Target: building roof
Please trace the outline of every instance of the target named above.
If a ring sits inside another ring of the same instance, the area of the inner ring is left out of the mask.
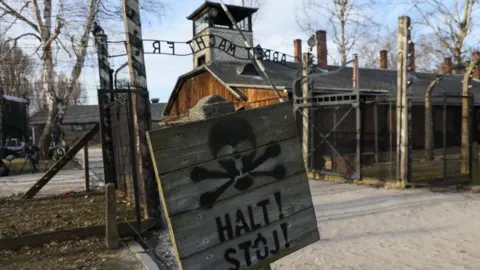
[[[186,18],[189,20],[195,20],[207,12],[211,9],[215,8],[218,12],[217,16],[213,19],[215,24],[224,25],[231,25],[231,22],[222,7],[220,3],[208,1],[206,1],[191,14]],[[237,23],[240,22],[247,17],[255,13],[259,9],[255,8],[247,7],[225,4]]]
[[[79,124],[94,123],[99,122],[100,118],[99,113],[99,109],[98,105],[74,105],[67,108],[64,119],[63,124]],[[151,113],[152,121],[159,121],[163,120],[163,111],[166,103],[151,103]],[[48,116],[48,110],[43,110],[33,115],[30,119],[30,124],[32,125],[45,124]]]
[[[6,95],[0,95],[0,98],[3,99],[7,100],[12,101],[23,103],[28,103],[28,99],[27,101],[26,99],[14,96]]]
[[[169,110],[175,100],[181,85],[184,81],[201,73],[208,71],[218,80],[238,95],[242,93],[235,88],[244,87],[271,89],[269,82],[259,70],[257,70],[258,75],[254,76],[246,76],[239,73],[240,67],[245,65],[245,62],[231,61],[215,61],[207,65],[199,67],[179,77],[165,109],[165,115],[168,115]],[[360,91],[384,93],[391,96],[390,100],[395,100],[396,95],[397,75],[396,70],[365,68],[359,68],[359,79]],[[339,66],[329,66],[324,70],[331,72],[328,76],[319,69],[310,76],[314,82],[314,92],[353,91],[352,85],[353,67],[345,67],[338,72],[332,72],[339,69]],[[266,71],[271,80],[279,90],[285,89],[292,92],[294,78],[300,73],[300,63],[296,62],[288,62],[286,66],[271,62],[263,62]],[[463,74],[446,74],[442,80],[438,83],[433,92],[433,95],[439,95],[445,92],[448,96],[458,95],[459,99],[449,98],[449,104],[461,103],[461,97]],[[436,78],[437,74],[421,72],[416,72],[416,75],[412,78],[414,82],[411,87],[413,102],[423,102],[426,89],[430,82]],[[479,93],[475,96],[475,104],[480,106],[480,81],[473,79],[472,86],[472,93]],[[239,100],[245,100],[245,97],[239,97]]]

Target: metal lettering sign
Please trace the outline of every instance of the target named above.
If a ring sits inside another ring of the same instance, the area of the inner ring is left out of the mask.
[[[257,58],[264,61],[277,63],[290,68],[298,68],[293,66],[289,66],[287,62],[287,56],[293,58],[295,57],[277,51],[261,48],[263,47],[258,46],[251,48],[246,47],[235,44],[228,40],[220,36],[214,35],[202,35],[185,42],[181,42],[161,40],[155,40],[147,39],[143,40],[145,50],[145,54],[160,54],[182,56],[192,55],[203,50],[211,48],[220,50],[237,59],[244,60],[254,60],[250,52],[253,51]]]
[[[319,234],[308,181],[303,161],[291,101],[278,104],[230,114],[202,121],[150,132],[148,134],[151,153],[161,197],[164,204],[165,214],[180,269],[234,269],[267,268],[268,264],[319,240]]]

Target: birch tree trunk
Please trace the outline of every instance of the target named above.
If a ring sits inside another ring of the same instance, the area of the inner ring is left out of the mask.
[[[432,113],[431,98],[432,92],[437,84],[444,78],[442,77],[438,77],[430,83],[426,90],[425,95],[425,143],[424,156],[426,160],[434,160],[434,130]]]

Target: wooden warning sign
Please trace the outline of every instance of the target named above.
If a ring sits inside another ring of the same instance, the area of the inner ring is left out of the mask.
[[[176,251],[180,269],[231,269],[260,268],[320,239],[309,186],[302,155],[291,103],[285,103],[230,114],[223,116],[156,131],[152,131],[147,134],[160,192],[173,244]]]

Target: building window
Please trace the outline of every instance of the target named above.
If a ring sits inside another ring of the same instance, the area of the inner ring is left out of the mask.
[[[203,55],[197,58],[197,67],[199,67],[205,64],[206,63],[206,59],[205,55]]]
[[[203,31],[205,29],[209,26],[209,22],[208,13],[203,14],[200,18],[195,21],[194,22],[194,35],[196,35]]]
[[[75,124],[73,125],[72,126],[72,131],[84,131],[85,129],[85,125],[81,124]]]
[[[240,30],[245,31],[251,31],[250,17],[248,17],[239,22],[237,24],[240,29]]]

